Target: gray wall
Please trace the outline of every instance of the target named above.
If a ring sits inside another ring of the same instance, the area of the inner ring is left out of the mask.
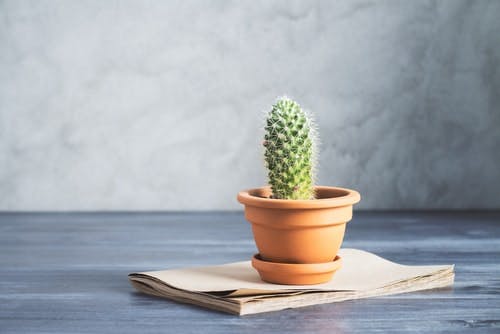
[[[356,188],[363,196],[360,208],[500,208],[500,1],[158,1],[1,1],[0,6],[0,210],[146,210],[239,209],[234,195],[241,189],[266,183],[260,150],[262,117],[278,95],[288,94],[307,108],[316,113],[322,142],[318,183]]]

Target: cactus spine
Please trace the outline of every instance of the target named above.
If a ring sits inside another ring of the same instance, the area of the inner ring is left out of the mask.
[[[298,103],[288,98],[284,97],[277,100],[268,114],[265,127],[265,135],[263,144],[265,148],[265,161],[268,172],[268,178],[272,193],[272,198],[302,200],[314,199],[315,145],[315,132],[311,118],[303,111]]]

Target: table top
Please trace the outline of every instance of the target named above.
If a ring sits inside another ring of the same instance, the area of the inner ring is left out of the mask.
[[[128,282],[127,274],[131,272],[216,264],[245,260],[256,252],[249,224],[244,221],[243,212],[154,213],[0,213],[0,333],[7,333],[107,332],[126,333],[256,333],[280,332],[285,333],[397,332],[461,332],[474,328],[480,332],[500,332],[500,211],[487,212],[355,212],[353,220],[348,225],[343,247],[364,249],[399,263],[414,265],[455,263],[456,271],[455,286],[451,288],[366,299],[239,317],[137,293]]]

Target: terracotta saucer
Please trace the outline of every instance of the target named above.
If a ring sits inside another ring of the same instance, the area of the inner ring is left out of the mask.
[[[270,283],[292,285],[307,285],[324,283],[330,281],[333,275],[342,265],[342,259],[338,255],[333,261],[322,263],[298,264],[265,261],[260,258],[259,254],[255,254],[252,259],[252,265],[259,273],[262,280]]]

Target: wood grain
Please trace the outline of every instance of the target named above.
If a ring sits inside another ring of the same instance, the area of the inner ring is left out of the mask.
[[[365,249],[397,262],[408,264],[456,264],[456,282],[454,288],[347,302],[241,317],[237,317],[136,293],[126,279],[129,272],[223,263],[248,259],[255,252],[250,225],[244,221],[242,212],[202,212],[198,213],[0,213],[0,333],[50,333],[65,332],[94,333],[98,332],[135,333],[171,332],[176,333],[268,333],[272,332],[293,333],[309,332],[324,333],[377,332],[464,332],[474,328],[476,332],[500,332],[500,212],[356,212],[353,221],[348,226],[344,246]]]

